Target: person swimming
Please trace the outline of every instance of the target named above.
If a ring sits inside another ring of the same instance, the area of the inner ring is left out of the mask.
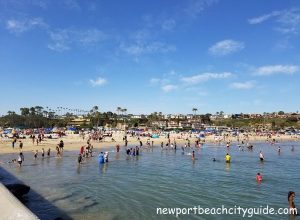
[[[225,159],[226,163],[230,163],[231,159],[231,156],[227,153],[225,157]]]
[[[213,162],[216,162],[216,160],[217,159],[213,158]]]
[[[262,181],[262,177],[260,173],[257,173],[256,178],[257,181],[260,182]]]

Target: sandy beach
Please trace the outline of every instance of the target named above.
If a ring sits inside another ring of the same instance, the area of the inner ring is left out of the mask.
[[[32,141],[28,136],[24,139],[19,139],[18,140],[13,149],[12,146],[12,139],[8,138],[2,138],[0,142],[0,154],[11,153],[16,153],[20,152],[19,143],[20,140],[23,142],[23,152],[32,152],[38,150],[40,153],[43,147],[45,151],[50,148],[53,155],[56,151],[55,149],[60,140],[64,140],[64,150],[71,151],[79,151],[81,146],[87,146],[87,135],[84,139],[77,134],[69,134],[58,139],[51,139],[45,138],[42,142],[37,145],[32,143]],[[279,143],[287,141],[300,141],[299,137],[288,135],[274,135],[269,139],[265,136],[260,136],[251,134],[246,137],[242,135],[239,136],[239,140],[240,142],[244,141],[244,143],[255,144],[255,142],[266,142],[275,139],[275,141]],[[115,141],[111,141],[111,137],[107,137],[101,142],[92,140],[89,142],[93,145],[94,149],[104,149],[112,147],[119,145],[125,148],[123,139],[124,133],[120,132],[121,133],[114,133],[113,137]],[[190,136],[186,134],[170,134],[170,142],[174,144],[174,139],[178,147],[184,146],[188,142],[187,137],[190,141],[191,146],[194,146],[197,139],[197,136],[193,134]],[[232,143],[232,145],[237,142],[237,137],[232,137],[230,136],[225,138],[221,136],[210,135],[205,137],[205,143],[213,143],[226,146],[227,141]],[[160,136],[159,138],[139,137],[145,147],[147,140],[150,140],[151,145],[153,140],[153,146],[160,146],[163,141],[164,145],[168,142],[167,136]],[[139,146],[140,144],[139,140],[135,137],[131,137],[130,135],[127,135],[128,139],[128,146]]]

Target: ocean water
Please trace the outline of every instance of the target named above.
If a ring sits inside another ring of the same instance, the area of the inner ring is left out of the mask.
[[[188,208],[198,206],[205,208],[231,207],[238,206],[245,208],[256,208],[268,206],[278,209],[288,207],[287,194],[289,190],[296,191],[296,207],[300,202],[297,196],[300,191],[300,143],[291,142],[274,145],[263,143],[256,143],[252,152],[246,148],[242,151],[234,144],[228,151],[225,146],[205,145],[200,149],[195,150],[197,160],[191,161],[191,149],[183,154],[179,146],[177,151],[171,150],[161,150],[160,146],[152,149],[143,149],[140,156],[136,157],[127,156],[123,147],[118,154],[111,148],[108,164],[98,165],[97,157],[87,158],[81,166],[77,164],[77,152],[69,151],[64,153],[64,158],[57,158],[53,157],[34,160],[32,154],[25,154],[24,166],[19,168],[14,164],[1,164],[2,168],[31,187],[34,193],[30,192],[26,198],[25,204],[42,219],[53,219],[59,215],[56,210],[61,210],[63,219],[125,219],[226,219],[242,219],[242,215],[201,215],[197,214],[183,215],[157,215],[157,208]],[[252,219],[292,219],[287,215],[254,215]],[[17,156],[10,154],[8,155],[0,155],[0,161],[7,161]],[[257,171],[263,175],[263,181],[260,185],[255,179]],[[227,164],[223,161],[227,151],[231,156],[232,163]],[[259,153],[262,149],[266,160],[262,164],[259,160]],[[2,181],[6,183],[13,182],[12,178],[2,176]],[[278,154],[277,149],[280,144],[282,153]],[[291,145],[295,145],[295,152],[291,151]],[[217,158],[216,162],[212,162],[212,158]],[[100,152],[96,149],[95,156]]]

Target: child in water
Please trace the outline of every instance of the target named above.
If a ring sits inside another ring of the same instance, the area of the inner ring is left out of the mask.
[[[195,151],[193,151],[192,154],[192,160],[195,160]]]

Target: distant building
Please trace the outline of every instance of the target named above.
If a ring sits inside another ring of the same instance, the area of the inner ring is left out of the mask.
[[[72,120],[69,122],[68,121],[68,125],[73,126],[79,127],[80,126],[85,125],[89,125],[90,123],[90,119],[88,118],[87,118],[80,117],[76,118]]]

